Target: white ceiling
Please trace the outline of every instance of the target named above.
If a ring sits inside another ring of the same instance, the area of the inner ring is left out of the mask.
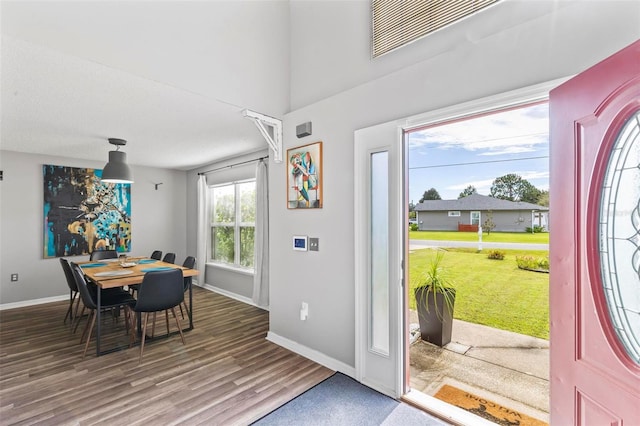
[[[129,141],[124,149],[131,164],[184,170],[266,148],[266,143],[252,122],[242,117],[240,110],[247,108],[279,118],[289,110],[289,7],[287,1],[113,2],[24,2],[2,1],[0,5],[1,25],[1,149],[6,150],[105,161],[111,147],[106,139],[112,137]]]

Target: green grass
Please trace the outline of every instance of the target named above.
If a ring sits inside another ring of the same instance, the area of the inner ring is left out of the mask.
[[[493,232],[489,234],[483,232],[483,242],[503,242],[518,243],[545,244],[549,244],[549,233],[546,232],[533,234],[529,233],[519,233]],[[409,239],[422,240],[457,241],[463,241],[478,242],[478,234],[474,232],[440,231],[409,231]]]
[[[549,274],[522,270],[516,266],[515,256],[528,254],[538,257],[547,256],[549,251],[519,250],[502,250],[506,253],[505,260],[492,260],[487,258],[487,251],[478,253],[475,249],[449,248],[441,263],[450,278],[455,282],[456,294],[454,313],[454,318],[469,322],[475,323],[545,339],[549,339]],[[413,291],[422,270],[426,268],[434,256],[435,249],[420,249],[411,253],[409,260],[410,308],[415,310],[415,300]]]

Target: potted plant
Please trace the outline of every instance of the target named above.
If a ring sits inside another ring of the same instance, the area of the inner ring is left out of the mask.
[[[441,263],[445,252],[438,251],[426,270],[419,278],[414,289],[421,336],[422,340],[443,347],[451,341],[454,303],[456,293],[453,282],[447,275]]]

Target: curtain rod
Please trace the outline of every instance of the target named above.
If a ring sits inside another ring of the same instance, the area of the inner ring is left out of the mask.
[[[235,167],[236,166],[242,165],[246,164],[263,160],[269,158],[269,156],[265,156],[250,160],[249,160],[229,165],[209,170],[203,172],[199,172],[198,175],[203,175],[217,171]]]

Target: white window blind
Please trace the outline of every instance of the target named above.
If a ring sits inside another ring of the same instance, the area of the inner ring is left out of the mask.
[[[377,57],[472,14],[498,1],[499,0],[372,0],[372,57]]]

